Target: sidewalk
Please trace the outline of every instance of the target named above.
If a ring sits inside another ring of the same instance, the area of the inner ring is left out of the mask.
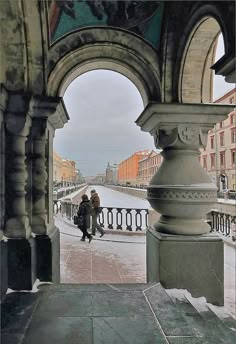
[[[56,226],[60,229],[61,237],[61,283],[86,283],[90,284],[101,283],[105,283],[109,284],[114,283],[146,283],[146,236],[139,232],[134,232],[130,235],[112,234],[105,234],[103,238],[99,238],[99,233],[95,236],[91,243],[79,241],[82,236],[80,230],[71,223],[65,222],[59,214],[55,219]],[[224,277],[225,299],[225,307],[236,320],[236,249],[225,242],[224,249]]]
[[[105,283],[109,284],[114,283],[146,283],[146,251],[145,236],[135,235],[130,236],[114,234],[105,234],[103,238],[99,238],[99,232],[89,245],[88,241],[81,243],[81,232],[77,227],[66,223],[59,216],[55,218],[55,225],[60,229],[61,237],[61,283]]]

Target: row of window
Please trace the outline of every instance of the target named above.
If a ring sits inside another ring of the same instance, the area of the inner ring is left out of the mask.
[[[158,170],[159,166],[155,166],[144,170],[139,170],[138,173],[138,177],[142,177],[153,176],[157,170]]]
[[[215,169],[216,165],[216,154],[214,153],[212,154],[210,154],[210,167],[211,169]],[[220,161],[220,167],[225,167],[225,162],[226,164],[225,157],[225,152],[220,152],[219,159],[220,157],[219,163]],[[236,165],[236,150],[232,150],[234,151],[231,151],[231,161],[232,165]],[[206,170],[207,169],[207,155],[203,156],[203,166]]]
[[[220,132],[222,133],[219,133],[219,143],[221,147],[225,145],[225,137],[224,132]],[[236,143],[236,128],[234,128],[231,132],[231,142],[232,144]],[[210,148],[213,149],[215,148],[215,136],[213,135],[211,136],[210,137]]]
[[[230,125],[236,124],[236,114],[234,113],[230,115]],[[223,121],[219,123],[219,128],[223,128],[224,126],[224,122],[226,121]]]

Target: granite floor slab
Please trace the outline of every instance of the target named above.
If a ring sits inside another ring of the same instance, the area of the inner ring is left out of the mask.
[[[38,293],[16,293],[8,294],[3,304],[2,311],[2,331],[1,344],[117,344],[236,344],[236,321],[222,313],[222,309],[217,308],[223,315],[222,319],[205,304],[203,305],[191,303],[187,297],[179,299],[174,291],[167,293],[160,284],[153,285],[149,284],[114,284],[85,285],[73,284],[50,285],[40,285]]]

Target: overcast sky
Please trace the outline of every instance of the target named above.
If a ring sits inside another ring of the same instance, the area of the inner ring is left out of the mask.
[[[63,158],[74,160],[78,168],[84,176],[93,176],[99,173],[104,173],[108,162],[111,164],[118,163],[127,158],[136,151],[147,149],[150,150],[155,149],[153,139],[149,133],[145,133],[134,123],[143,109],[143,102],[138,90],[127,78],[118,73],[102,70],[98,70],[85,73],[73,81],[67,89],[64,96],[64,101],[71,120],[61,129],[57,129],[54,142],[54,150]],[[226,84],[223,77],[216,76],[215,79],[215,86],[214,99],[222,95],[227,91],[233,88],[233,84]],[[221,38],[216,60],[223,55],[223,44]]]

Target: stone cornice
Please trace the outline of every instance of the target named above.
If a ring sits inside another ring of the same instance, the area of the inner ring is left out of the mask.
[[[69,120],[69,116],[66,109],[63,99],[61,97],[61,100],[59,104],[57,106],[56,110],[48,119],[50,123],[54,129],[62,128],[68,121]]]
[[[33,96],[30,103],[30,107],[29,112],[30,112],[30,116],[34,118],[47,118],[52,115],[54,114],[58,105],[61,101],[62,99],[59,97],[39,96]]]
[[[215,70],[216,75],[221,75],[225,77],[225,81],[229,83],[236,83],[236,58],[233,54],[233,56],[226,56],[224,55],[221,59],[216,62],[211,68],[211,69]]]
[[[221,121],[226,118],[228,114],[234,109],[234,105],[208,104],[191,104],[169,103],[167,104],[154,102],[150,102],[135,122],[139,126],[141,127],[142,131],[149,132],[153,131],[159,124],[166,125],[176,126],[179,124],[185,124],[183,125],[192,124],[190,125],[196,124],[202,127],[213,127],[216,123]]]

